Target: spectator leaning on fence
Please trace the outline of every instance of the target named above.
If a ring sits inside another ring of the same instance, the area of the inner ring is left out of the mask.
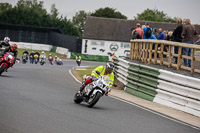
[[[165,35],[163,31],[162,32],[162,28],[159,28],[159,33],[158,40],[165,40]]]
[[[182,35],[183,41],[184,43],[193,44],[193,40],[196,34],[197,34],[194,26],[192,24],[191,26],[190,20],[188,17],[185,22],[185,27],[184,25]],[[182,51],[183,53],[182,54],[187,56],[191,56],[191,48],[183,48]],[[189,67],[191,67],[191,60],[189,59],[185,59],[184,57],[184,66]]]
[[[178,18],[177,21],[177,26],[172,35],[173,41],[178,42],[182,42],[182,37],[181,37],[183,29],[182,20],[183,19]],[[174,49],[174,53],[177,54],[178,54],[178,46],[175,46]],[[177,57],[175,57],[175,62],[177,65]]]
[[[141,27],[140,23],[137,23],[136,26],[138,28],[134,29],[140,34],[141,38],[143,38],[144,32],[142,28]]]
[[[145,24],[146,27],[143,28],[144,34],[143,39],[150,39],[152,34],[152,28],[149,27],[149,23],[147,21]]]
[[[158,33],[156,28],[153,28],[153,34],[157,39],[159,35],[159,33]]]

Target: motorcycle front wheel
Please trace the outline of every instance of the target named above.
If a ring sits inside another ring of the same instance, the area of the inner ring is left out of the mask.
[[[91,95],[88,101],[88,105],[89,103],[88,107],[91,108],[96,104],[102,95],[100,92],[97,92],[95,95]]]
[[[80,104],[83,100],[83,99],[80,93],[78,92],[77,92],[74,97],[74,102],[78,104]]]
[[[0,69],[0,76],[4,71],[7,66],[6,65],[6,64],[3,64],[2,68],[1,66]]]
[[[42,65],[44,65],[44,62],[39,63]]]

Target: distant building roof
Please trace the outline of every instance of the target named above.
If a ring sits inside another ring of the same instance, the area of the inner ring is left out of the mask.
[[[141,26],[145,24],[146,21],[127,20],[121,19],[105,18],[97,17],[87,16],[85,25],[84,26],[83,39],[94,39],[98,40],[117,41],[130,42],[131,36],[131,30],[134,26],[135,28],[138,21],[141,25]],[[176,27],[177,26],[176,23],[154,22],[150,22],[149,20],[149,23],[150,27],[155,28],[161,28],[164,30],[173,31]],[[200,25],[195,25],[196,29],[200,32]]]

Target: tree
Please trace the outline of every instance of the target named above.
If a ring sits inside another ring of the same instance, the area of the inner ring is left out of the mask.
[[[57,9],[55,4],[52,4],[51,7],[51,13],[52,17],[56,18],[58,15],[59,14],[58,9]]]
[[[90,15],[90,13],[86,13],[86,12],[82,10],[83,11],[76,12],[75,16],[73,17],[72,21],[75,26],[79,28],[80,31],[83,30],[83,26],[84,26],[86,20],[86,16]]]
[[[58,11],[55,6],[55,4],[52,5],[52,6],[51,14],[48,14],[46,10],[46,9],[43,8],[43,2],[35,0],[19,0],[16,5],[16,6],[13,7],[8,5],[9,6],[1,6],[2,4],[0,6],[5,10],[0,10],[0,23],[5,24],[23,25],[27,26],[38,27],[48,27],[57,28],[61,30],[64,34],[74,35],[77,36],[81,36],[80,32],[77,27],[74,26],[70,20],[67,20],[66,16],[64,19],[61,15],[60,19],[58,16]]]
[[[137,20],[144,20],[149,21],[164,22],[176,22],[176,18],[171,18],[166,14],[162,11],[158,11],[157,9],[153,9],[153,10],[147,8],[146,10],[139,14],[138,13],[136,17],[134,17],[136,21]]]
[[[0,11],[8,10],[12,8],[12,5],[8,3],[0,3]]]
[[[91,16],[101,17],[112,18],[124,19],[128,19],[127,18],[126,16],[121,14],[120,12],[116,11],[116,9],[111,8],[107,7],[105,8],[101,8],[97,10],[93,13],[92,12]]]

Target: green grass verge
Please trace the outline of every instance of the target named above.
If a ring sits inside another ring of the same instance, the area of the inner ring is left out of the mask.
[[[76,70],[77,74],[81,77],[82,80],[83,76],[83,75],[87,75],[87,76],[91,75],[91,71],[97,67],[87,67],[85,68],[81,68],[83,69],[87,69],[85,70]]]
[[[43,51],[46,53],[46,57],[47,56],[51,53],[53,57],[57,56],[62,59],[65,59],[64,55],[54,52],[47,51]],[[26,50],[24,49],[18,49],[18,58],[21,58],[22,57],[22,53]],[[29,55],[32,51],[37,52],[41,54],[42,51],[38,50],[27,50],[29,53]]]

